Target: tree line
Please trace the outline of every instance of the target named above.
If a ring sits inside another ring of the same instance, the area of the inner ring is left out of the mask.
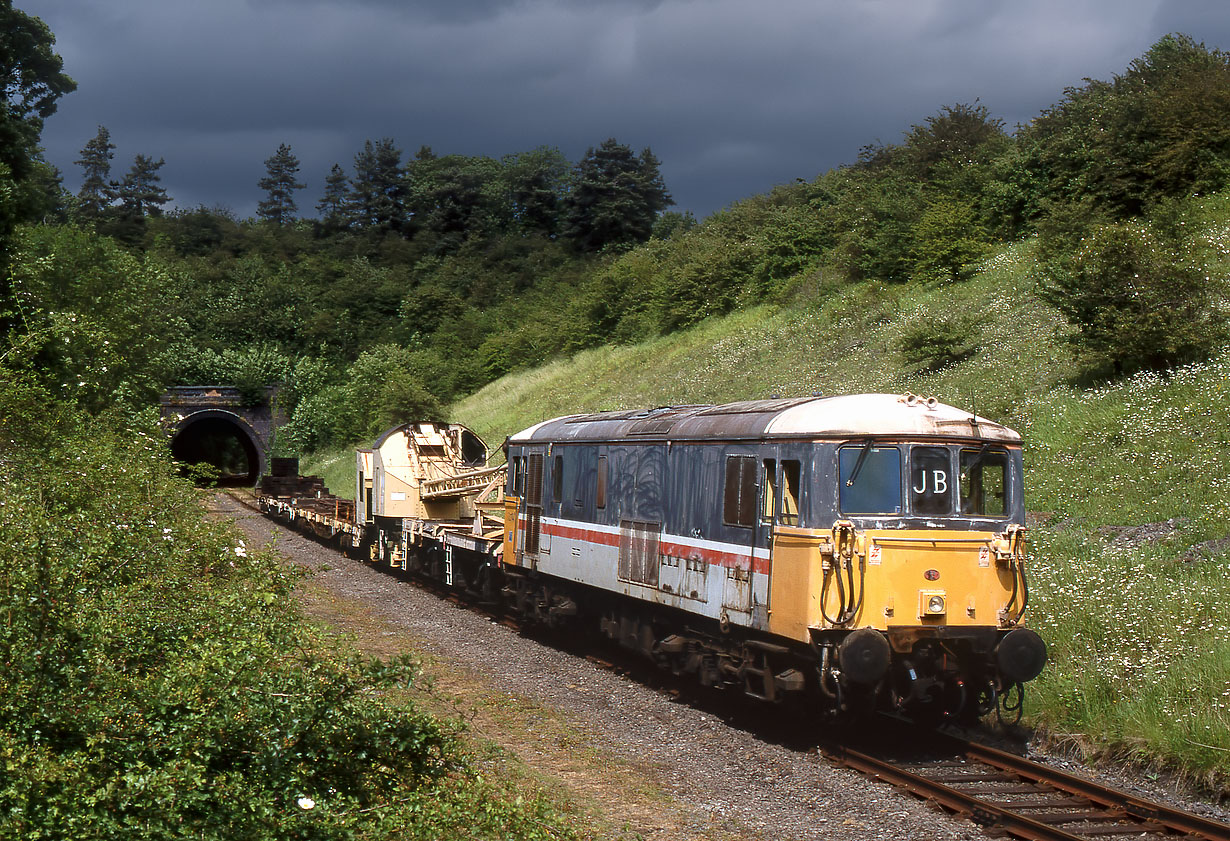
[[[294,447],[305,449],[364,438],[392,417],[430,414],[495,378],[588,347],[647,339],[762,301],[796,302],[828,284],[958,284],[1007,242],[1029,241],[1038,260],[1037,290],[1070,324],[1070,342],[1092,379],[1162,368],[1207,356],[1222,341],[1216,288],[1186,224],[1193,196],[1224,188],[1230,155],[1223,115],[1230,112],[1230,61],[1183,35],[1169,35],[1109,82],[1091,80],[1065,90],[1058,103],[1012,133],[981,103],[946,105],[892,143],[864,146],[853,163],[734,204],[701,222],[663,209],[669,198],[655,158],[608,139],[574,165],[550,147],[497,158],[437,154],[425,147],[408,159],[391,139],[365,142],[349,169],[333,166],[313,220],[300,219],[297,199],[305,188],[293,150],[284,143],[267,159],[257,220],[203,207],[160,212],[161,203],[145,203],[140,225],[117,237],[114,218],[85,222],[66,202],[77,229],[26,229],[19,269],[29,322],[36,323],[34,300],[56,313],[73,308],[72,255],[90,253],[116,271],[135,258],[128,286],[168,291],[169,303],[148,318],[138,311],[146,292],[114,295],[90,317],[149,326],[130,349],[141,349],[142,382],[281,381],[293,419]],[[939,325],[902,352],[921,359],[960,359],[973,318]],[[104,213],[124,213],[118,186]],[[91,144],[97,159],[110,152],[105,137]]]
[[[408,160],[390,137],[376,141],[368,140],[354,157],[350,173],[335,163],[326,177],[314,227],[317,236],[355,233],[423,238],[435,254],[455,251],[467,238],[506,235],[535,235],[566,240],[583,252],[647,241],[657,218],[673,201],[660,172],[660,163],[649,147],[639,153],[611,138],[592,148],[573,166],[558,149],[544,147],[495,159],[486,156],[438,155],[425,145]],[[99,126],[96,136],[86,143],[77,162],[84,176],[74,204],[74,217],[130,243],[143,235],[145,218],[161,216],[169,199],[158,174],[165,162],[138,153],[129,171],[117,181],[110,177],[115,147],[105,126]],[[256,185],[264,193],[255,211],[259,221],[286,227],[300,219],[296,194],[307,186],[299,180],[300,164],[290,145],[282,143],[264,163],[266,172]]]
[[[131,257],[140,266],[123,285],[147,291],[113,295],[90,318],[112,319],[115,331],[146,324],[129,350],[144,361],[139,383],[283,381],[294,448],[307,449],[361,439],[396,417],[439,414],[449,402],[504,374],[603,343],[640,341],[764,301],[795,301],[830,282],[958,284],[1007,242],[1031,240],[1038,263],[1038,290],[1071,325],[1070,344],[1093,379],[1200,359],[1222,342],[1216,290],[1184,219],[1192,196],[1223,187],[1230,157],[1223,114],[1230,113],[1230,65],[1225,54],[1176,34],[1163,38],[1111,82],[1091,81],[1067,89],[1058,103],[1012,133],[982,103],[946,105],[892,143],[865,146],[853,163],[734,204],[701,222],[662,209],[669,197],[654,158],[609,139],[574,165],[549,147],[495,158],[437,154],[423,147],[408,161],[392,139],[365,142],[349,170],[333,166],[313,221],[297,218],[302,180],[292,148],[283,143],[267,161],[257,220],[203,207],[168,211],[148,202],[139,224],[115,234],[120,219],[99,219],[75,231],[51,227],[24,233],[26,259],[13,275],[49,312],[73,309],[72,255],[90,253],[117,272]],[[973,316],[937,325],[901,351],[918,359],[959,359],[973,326]],[[145,317],[139,300],[165,300],[165,306]],[[101,394],[148,393],[108,387]],[[106,212],[124,214],[117,196]]]

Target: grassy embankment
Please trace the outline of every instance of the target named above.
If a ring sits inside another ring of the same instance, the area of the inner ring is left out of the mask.
[[[1088,751],[1160,764],[1224,789],[1230,777],[1230,588],[1227,548],[1203,545],[1227,536],[1230,511],[1230,354],[1165,375],[1143,375],[1092,390],[1071,385],[1078,373],[1062,340],[1063,320],[1037,297],[1031,244],[1023,242],[996,255],[969,281],[945,286],[801,283],[791,304],[747,310],[638,345],[594,350],[495,382],[454,406],[453,415],[492,442],[544,418],[581,411],[819,393],[915,391],[1011,424],[1027,437],[1027,507],[1043,514],[1032,532],[1032,599],[1030,623],[1048,639],[1053,662],[1028,695],[1029,719],[1056,738]],[[932,367],[907,363],[900,349],[903,339],[956,316],[976,319],[965,359]],[[1199,221],[1220,277],[1230,262],[1230,224],[1216,202]],[[351,487],[354,457],[344,452],[304,463],[325,476],[331,488]],[[1168,522],[1143,540],[1118,528]]]

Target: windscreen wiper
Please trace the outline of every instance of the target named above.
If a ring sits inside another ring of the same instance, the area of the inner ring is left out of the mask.
[[[969,473],[979,466],[989,451],[991,445],[989,442],[982,444],[978,452],[971,462],[963,466],[963,471],[965,475],[969,475]]]
[[[861,450],[852,472],[846,483],[846,487],[851,487],[854,483],[859,475],[873,444],[873,440],[869,438],[866,442]]]

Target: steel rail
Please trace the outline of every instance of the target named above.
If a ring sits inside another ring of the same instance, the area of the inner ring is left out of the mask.
[[[841,744],[821,745],[822,752],[831,760],[887,782],[983,825],[1029,841],[1088,841],[1092,838],[1129,834],[1179,835],[1203,841],[1230,841],[1230,825],[1150,801],[1029,760],[1000,750],[949,735],[934,733],[952,751],[953,759],[939,761],[897,762],[873,756]]]
[[[1216,841],[1230,841],[1230,825],[1216,821],[1185,811],[1144,800],[1134,795],[1067,773],[985,745],[957,740],[968,757],[1037,782],[1046,784],[1064,792],[1084,798],[1106,808],[1120,809],[1133,818],[1155,822],[1170,830]]]
[[[999,828],[1017,837],[1031,841],[1088,841],[1085,837],[1070,834],[1054,826],[1033,820],[994,803],[988,802],[951,786],[899,767],[891,763],[843,746],[826,746],[821,750],[832,760],[903,789],[917,796],[937,804],[948,810],[967,817],[982,826]]]

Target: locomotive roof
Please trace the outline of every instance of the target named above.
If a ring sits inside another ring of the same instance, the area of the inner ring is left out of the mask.
[[[1021,441],[1020,435],[1008,427],[931,399],[912,395],[862,394],[857,395],[745,401],[718,405],[688,405],[565,416],[542,422],[512,435],[508,441],[514,444],[541,441],[602,441],[630,439],[738,439],[773,437],[853,438],[870,436],[945,437],[969,438],[1010,443]]]

